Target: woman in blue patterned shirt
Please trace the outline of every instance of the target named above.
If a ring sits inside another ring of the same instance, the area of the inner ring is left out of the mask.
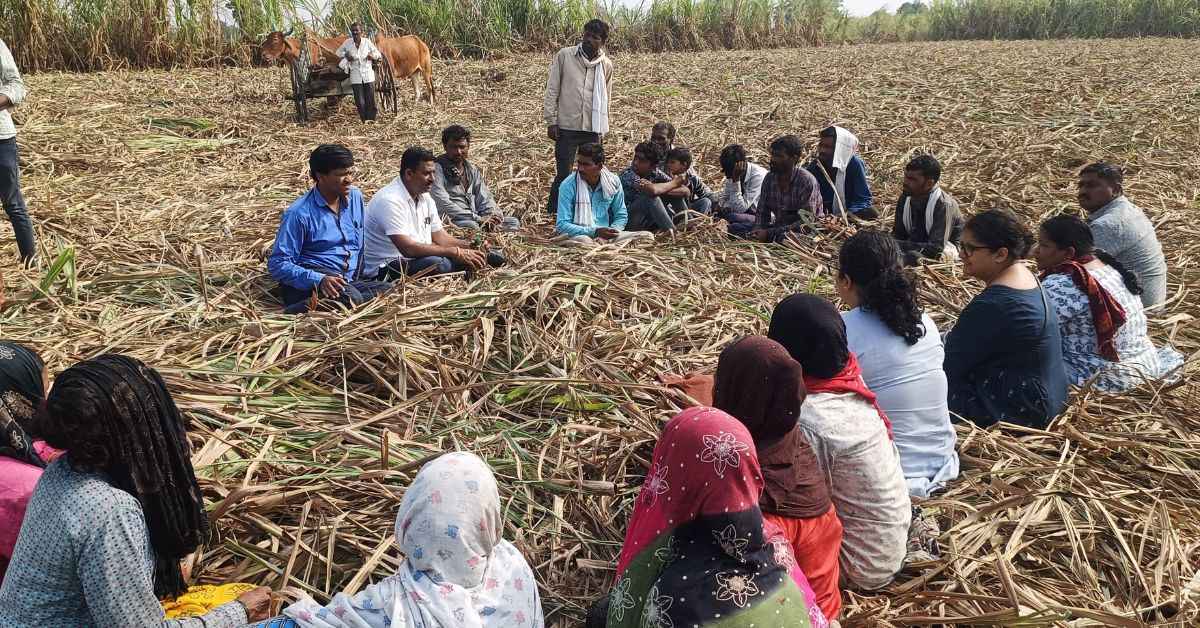
[[[266,616],[270,592],[263,587],[244,594],[236,601],[217,607],[198,619],[166,620],[159,599],[179,595],[187,589],[179,562],[198,547],[208,536],[208,520],[190,460],[185,423],[158,373],[133,358],[110,354],[77,364],[60,375],[34,423],[34,430],[51,446],[68,452],[47,466],[29,502],[11,564],[0,592],[0,625],[10,628],[57,626],[165,626],[183,628],[219,628],[239,626]]]

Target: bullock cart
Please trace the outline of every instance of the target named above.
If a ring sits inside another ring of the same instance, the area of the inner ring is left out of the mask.
[[[321,42],[310,42],[305,31],[298,37],[301,53],[296,56],[295,60],[288,63],[291,86],[291,98],[295,105],[297,122],[308,122],[309,116],[308,100],[324,98],[329,102],[344,96],[354,96],[349,75],[328,59],[336,57],[336,50],[326,50]],[[377,109],[382,113],[396,114],[397,110],[397,88],[391,64],[386,55],[381,60],[373,63],[376,77],[374,86]],[[322,60],[316,63],[313,59]]]

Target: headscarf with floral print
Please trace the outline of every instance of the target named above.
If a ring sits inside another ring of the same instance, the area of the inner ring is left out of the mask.
[[[341,592],[324,608],[310,598],[303,598],[283,611],[302,628],[544,628],[544,618],[534,573],[516,547],[502,538],[503,520],[497,482],[489,466],[475,454],[456,451],[439,457],[423,466],[401,500],[395,526],[395,541],[405,556],[397,574],[384,579],[351,597]]]
[[[28,430],[30,422],[45,396],[43,380],[44,363],[36,353],[23,345],[6,341],[0,341],[0,455],[43,468],[45,464],[35,451]]]
[[[614,628],[759,626],[786,627],[826,626],[826,622],[782,532],[764,521],[758,502],[764,483],[752,439],[745,425],[718,409],[698,407],[686,410],[667,423],[655,447],[652,465],[635,504],[617,567],[617,580],[609,597],[607,627]]]

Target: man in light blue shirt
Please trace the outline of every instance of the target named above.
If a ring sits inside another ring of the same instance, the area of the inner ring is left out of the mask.
[[[270,275],[280,283],[286,314],[307,312],[314,299],[334,300],[344,306],[353,306],[371,299],[389,289],[389,284],[371,281],[358,281],[362,263],[364,239],[364,205],[361,191],[352,185],[354,160],[351,152],[342,145],[326,144],[316,147],[309,157],[310,173],[315,183],[312,189],[294,202],[283,214],[272,253],[267,264]]]
[[[557,214],[556,229],[565,244],[576,246],[588,246],[601,243],[622,242],[634,239],[654,239],[650,232],[624,232],[628,217],[623,188],[618,177],[604,167],[605,157],[602,145],[598,143],[588,143],[579,147],[576,158],[576,172],[561,183],[557,197]]]

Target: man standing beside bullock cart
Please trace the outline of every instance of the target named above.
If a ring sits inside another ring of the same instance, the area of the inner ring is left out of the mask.
[[[600,143],[609,126],[608,114],[613,66],[603,49],[609,35],[609,26],[598,18],[585,23],[581,43],[561,49],[554,57],[550,70],[544,102],[544,118],[548,128],[548,137],[555,142],[556,176],[551,186],[547,208],[548,213],[555,214],[557,210],[559,187],[572,172],[578,148],[584,144]]]
[[[375,120],[377,114],[374,85],[375,77],[373,62],[382,60],[383,56],[369,38],[363,36],[363,29],[361,23],[355,22],[350,27],[350,36],[337,50],[340,68],[349,74],[357,111],[362,121]]]

